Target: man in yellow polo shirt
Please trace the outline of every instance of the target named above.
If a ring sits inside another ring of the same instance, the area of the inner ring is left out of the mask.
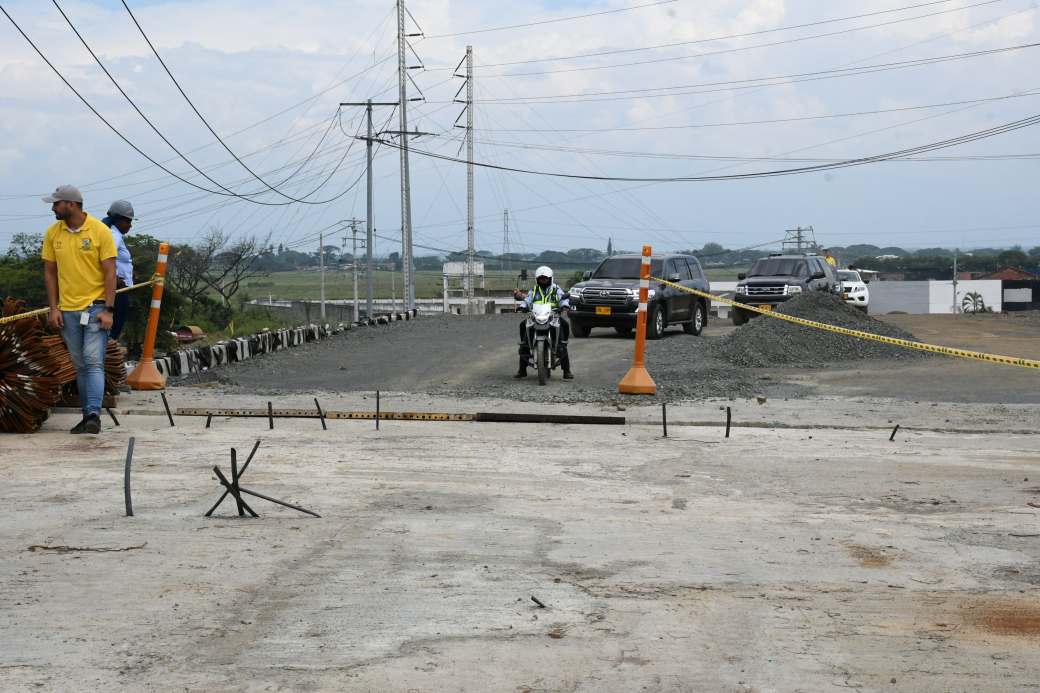
[[[57,188],[53,194],[42,199],[50,204],[58,222],[46,229],[42,253],[45,267],[45,281],[50,307],[49,323],[60,331],[76,369],[83,419],[70,432],[98,434],[101,429],[100,414],[105,383],[104,368],[109,330],[112,326],[116,291],[116,249],[111,230],[103,223],[84,212],[82,195],[75,186],[65,185]]]

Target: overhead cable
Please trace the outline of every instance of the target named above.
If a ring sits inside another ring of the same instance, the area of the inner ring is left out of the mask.
[[[658,45],[557,57],[543,58],[497,63],[487,63],[484,67],[496,67],[580,59],[654,50],[722,41],[780,32],[828,24],[836,23],[896,12],[900,12],[940,4],[947,4],[954,0],[936,0],[936,1],[892,9],[832,19],[737,34]],[[432,70],[443,70],[448,68],[428,68]],[[926,17],[932,15],[922,15]]]
[[[481,29],[445,34],[430,36],[424,36],[427,40],[472,34],[492,32],[567,21],[628,11],[633,10],[670,4],[679,0],[661,0],[663,1],[641,5],[574,16],[515,25],[492,28]]]
[[[261,178],[242,161],[219,136],[202,115],[180,85],[159,54],[130,9],[125,0],[121,1],[144,39],[178,90],[192,109],[210,132],[231,156],[254,178],[274,193],[278,194],[293,202],[311,204],[304,199],[299,199],[286,194],[271,185]]]
[[[687,55],[651,59],[627,63],[570,68],[554,70],[544,70],[532,72],[523,72],[511,73],[505,76],[514,77],[568,73],[636,66],[693,59],[747,51],[807,41],[835,36],[927,18],[1000,2],[1004,0],[985,0],[975,4],[913,17],[899,19],[886,22],[803,37],[782,40],[773,42]]]
[[[520,173],[553,177],[603,181],[659,183],[670,182],[695,182],[752,179],[774,177],[829,170],[880,162],[958,145],[1002,134],[1035,125],[1040,123],[1040,115],[1035,115],[996,127],[937,142],[888,153],[812,166],[750,173],[715,176],[655,177],[622,177],[556,173],[500,166],[473,161],[473,165]],[[463,160],[422,150],[416,150],[422,155],[458,163],[468,163]],[[382,141],[386,145],[397,148],[399,146],[389,141]]]
[[[517,102],[532,103],[576,103],[643,98],[655,98],[707,93],[736,89],[755,89],[766,86],[776,86],[880,72],[911,67],[915,67],[1040,47],[1038,42],[992,49],[888,63],[775,76],[667,87],[656,87],[640,89],[570,94],[484,100],[479,103],[491,105]],[[675,90],[697,90],[693,91],[679,91]]]

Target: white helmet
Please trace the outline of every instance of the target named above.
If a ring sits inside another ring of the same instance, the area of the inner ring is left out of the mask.
[[[549,278],[551,283],[553,277],[553,273],[551,268],[547,266],[542,266],[536,269],[535,276],[536,280],[544,276]]]

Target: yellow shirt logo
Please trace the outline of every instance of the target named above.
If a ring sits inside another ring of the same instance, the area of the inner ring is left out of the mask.
[[[82,241],[81,250],[86,251],[90,251],[92,248],[92,240],[89,238],[83,238]]]

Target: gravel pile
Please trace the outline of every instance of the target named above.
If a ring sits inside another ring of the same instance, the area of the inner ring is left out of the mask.
[[[787,366],[792,367],[812,367],[827,363],[866,359],[891,359],[908,360],[935,356],[930,353],[832,332],[760,315],[721,338],[711,341],[704,350],[706,354],[744,368]],[[914,335],[900,328],[866,315],[834,295],[813,291],[779,305],[776,312],[829,325],[912,341],[918,341]]]

